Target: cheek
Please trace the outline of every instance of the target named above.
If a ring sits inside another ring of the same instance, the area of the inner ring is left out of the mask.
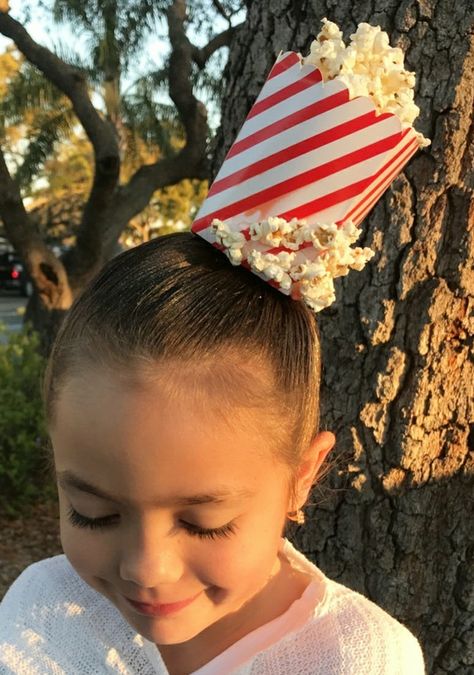
[[[260,588],[266,581],[271,574],[276,563],[281,540],[281,529],[274,525],[263,534],[260,528],[244,530],[230,540],[211,542],[204,546],[202,553],[195,561],[195,570],[197,574],[215,586],[233,593],[242,594]]]

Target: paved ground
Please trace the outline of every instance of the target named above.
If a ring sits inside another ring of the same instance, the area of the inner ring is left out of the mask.
[[[6,324],[9,329],[16,331],[20,330],[22,323],[22,318],[27,302],[27,298],[22,297],[15,291],[0,290],[0,323]]]

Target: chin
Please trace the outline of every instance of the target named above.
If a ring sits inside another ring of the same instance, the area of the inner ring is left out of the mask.
[[[191,625],[185,621],[167,622],[160,619],[143,617],[143,622],[141,619],[137,621],[134,616],[133,621],[130,616],[126,616],[128,623],[144,637],[151,642],[162,646],[180,644],[186,642],[194,638],[208,626],[200,624],[199,627]]]

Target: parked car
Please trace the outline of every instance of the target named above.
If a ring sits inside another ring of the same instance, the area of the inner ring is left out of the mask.
[[[5,239],[0,239],[0,289],[16,289],[25,297],[30,297],[33,293],[34,287],[31,279],[25,266],[10,244]]]

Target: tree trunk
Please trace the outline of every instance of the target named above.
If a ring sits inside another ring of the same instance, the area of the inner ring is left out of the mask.
[[[324,427],[335,431],[338,440],[334,458],[338,464],[329,475],[328,489],[316,487],[307,510],[307,525],[296,529],[294,540],[329,576],[363,593],[407,625],[421,641],[429,673],[474,674],[474,520],[473,497],[474,440],[473,297],[474,278],[473,135],[474,50],[467,36],[472,25],[472,2],[441,0],[354,2],[347,0],[274,0],[250,3],[247,25],[232,46],[226,74],[227,92],[214,166],[216,173],[280,50],[294,49],[306,55],[324,17],[336,22],[344,32],[346,43],[360,21],[380,26],[389,33],[391,44],[404,48],[406,68],[417,72],[416,101],[422,111],[414,126],[433,141],[429,148],[417,153],[362,225],[365,244],[378,252],[365,270],[337,280],[337,304],[318,314],[323,346],[322,418]]]

